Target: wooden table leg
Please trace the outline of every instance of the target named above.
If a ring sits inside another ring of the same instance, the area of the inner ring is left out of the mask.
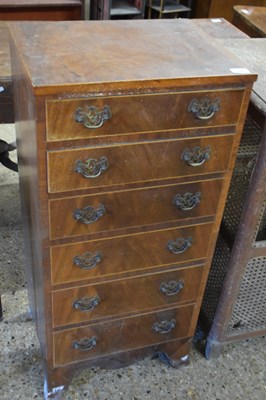
[[[3,318],[2,306],[1,299],[1,294],[0,296],[0,322]]]

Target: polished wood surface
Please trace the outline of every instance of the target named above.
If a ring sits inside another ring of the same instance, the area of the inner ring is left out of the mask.
[[[159,94],[154,95],[105,97],[82,100],[72,101],[48,102],[47,107],[48,121],[48,130],[47,134],[48,140],[58,140],[73,139],[73,130],[75,130],[75,138],[81,138],[116,135],[128,133],[136,133],[141,132],[179,129],[191,127],[201,127],[221,125],[232,125],[236,124],[243,95],[243,90],[227,91],[218,89],[214,91],[202,92]],[[76,110],[80,108],[86,110],[87,106],[92,107],[96,107],[101,111],[106,104],[110,108],[112,116],[108,121],[104,122],[101,127],[92,129],[86,128],[83,123],[75,121],[75,116]],[[210,120],[201,120],[195,117],[189,110],[190,103],[194,100],[200,100],[206,97],[212,101],[218,98],[220,103],[220,108]]]
[[[1,20],[0,25],[0,55],[1,59],[0,68],[0,82],[4,90],[1,94],[0,99],[0,122],[7,123],[14,122],[13,97],[13,91],[11,77],[10,58],[8,42],[8,30],[7,23]],[[198,27],[203,28],[210,34],[211,33],[212,37],[226,37],[230,38],[244,36],[244,33],[240,31],[223,19],[218,20],[206,19],[193,20]],[[60,19],[72,19],[68,16],[62,15]],[[29,19],[29,16],[25,14],[25,19]],[[5,3],[1,2],[2,6]]]
[[[154,309],[160,309],[168,307],[174,304],[190,303],[195,301],[197,297],[202,274],[202,267],[193,267],[174,271],[164,271],[159,273],[130,278],[126,280],[121,280],[93,285],[61,290],[53,292],[53,327],[67,326],[83,322],[111,319],[120,316],[125,316],[139,313]],[[169,295],[163,294],[160,290],[161,283],[167,283],[172,281],[183,282],[183,288],[174,295]],[[99,296],[99,304],[88,311],[82,311],[73,307],[75,301],[86,299],[93,299]]]
[[[206,258],[208,249],[208,238],[212,233],[213,223],[195,225],[150,232],[145,232],[132,235],[125,235],[113,238],[81,242],[71,244],[55,246],[51,246],[51,262],[52,284],[56,285],[67,283],[72,283],[84,281],[94,282],[113,279],[114,276],[119,277],[126,277],[136,273],[147,272],[152,272],[170,266],[175,269],[178,264],[181,268],[184,264],[191,263],[197,263]],[[167,249],[168,242],[191,238],[192,244],[185,250],[176,255]],[[100,260],[94,264],[91,260],[91,264],[87,262],[91,267],[84,267],[75,263],[73,259],[86,255],[90,260],[98,251],[101,255]]]
[[[135,190],[98,194],[87,196],[86,195],[66,198],[62,198],[55,200],[50,200],[49,204],[50,224],[50,237],[52,240],[66,237],[75,237],[85,235],[101,234],[104,236],[109,233],[118,234],[125,228],[133,228],[158,224],[167,226],[172,223],[189,219],[201,216],[206,217],[215,215],[222,184],[222,179],[217,179],[188,184],[163,186],[148,189],[142,188]],[[74,211],[78,209],[82,210],[87,207],[93,207],[97,209],[101,203],[107,210],[100,219],[89,224],[76,220],[73,216]],[[187,193],[201,193],[201,201],[194,208],[187,210],[178,209],[173,203],[175,196],[179,195],[183,197]]]
[[[153,345],[175,339],[184,337],[188,335],[193,308],[191,305],[176,308],[159,312],[151,313],[141,316],[117,320],[98,325],[97,324],[79,329],[74,329],[66,330],[54,333],[55,351],[55,365],[62,365],[80,360],[88,360],[88,359],[115,353],[119,351],[125,351],[149,345]],[[98,344],[90,351],[80,351],[73,349],[73,341],[77,341],[87,338],[97,336]],[[154,323],[174,319],[176,322],[176,327],[170,332],[166,334],[160,334],[153,331],[152,327]]]
[[[90,188],[105,187],[151,181],[162,179],[173,178],[211,173],[216,172],[223,172],[226,170],[230,155],[228,149],[231,145],[233,141],[233,135],[221,136],[187,140],[183,139],[124,145],[103,147],[96,147],[48,152],[48,189],[50,193]],[[92,174],[87,177],[86,170],[79,173],[76,171],[77,163],[81,161],[85,168],[87,162],[92,159],[99,163],[103,157],[107,157],[108,167],[97,178]],[[206,161],[197,165],[191,165],[184,159],[186,152],[193,153],[193,151],[203,151],[207,156]]]
[[[251,37],[266,37],[266,3],[264,7],[242,6],[235,6],[234,11],[233,24],[243,31]]]
[[[207,38],[203,37],[196,25],[190,20],[181,20],[177,25],[175,20],[160,21],[156,20],[132,21],[90,21],[87,25],[82,21],[71,22],[65,21],[56,24],[44,22],[38,22],[29,24],[13,23],[12,28],[16,45],[20,50],[27,65],[28,76],[32,83],[36,94],[45,94],[62,92],[61,100],[66,99],[63,95],[64,91],[68,92],[72,89],[82,97],[88,98],[92,90],[98,88],[101,95],[105,90],[123,89],[128,90],[128,81],[132,82],[134,88],[144,89],[160,82],[160,86],[171,86],[171,80],[180,77],[176,84],[192,86],[199,84],[199,76],[202,84],[219,82],[218,77],[223,76],[223,82],[241,82],[243,76],[230,69],[242,67],[237,58],[224,52],[223,47],[219,48]],[[23,39],[26,35],[31,37],[31,46],[26,46]],[[254,77],[247,75],[246,79],[253,81]],[[88,40],[81,40],[82,35],[87,36]],[[91,84],[90,89],[86,88],[85,84]],[[149,42],[142,39],[149,36]],[[44,53],[46,61],[44,66],[43,59]],[[116,48],[112,46],[116,41]],[[160,53],[160,61],[157,60]]]
[[[13,79],[15,83],[16,130],[17,134],[24,222],[26,228],[27,262],[33,311],[45,361],[45,399],[52,398],[69,385],[74,372],[88,366],[119,367],[155,351],[166,352],[174,366],[182,365],[180,358],[188,354],[195,329],[245,117],[255,73],[251,73],[232,55],[217,42],[212,45],[203,30],[191,21],[143,21],[130,21],[31,23],[10,23]],[[88,148],[90,153],[108,150],[107,156],[120,160],[123,167],[114,165],[114,180],[108,183],[108,168],[102,175],[105,181],[80,186],[78,173],[72,180],[72,155],[84,156]],[[95,122],[97,126],[87,128],[75,120],[75,108],[88,101],[103,107],[110,99],[112,119]],[[190,173],[190,166],[175,166],[180,155],[182,141],[186,148],[189,142],[195,147],[210,144],[214,156]],[[102,253],[94,268],[83,271],[73,269],[73,256],[96,251]],[[92,352],[74,351],[73,342],[95,333],[98,341]],[[181,280],[185,283],[176,294],[167,296],[160,292],[160,284],[175,285]],[[178,245],[177,254],[169,254],[168,242],[179,238],[187,240],[185,247]],[[101,203],[99,219],[94,221],[95,212],[88,208],[87,220],[79,220],[85,207],[98,207]],[[205,100],[196,104],[197,116],[190,116],[187,103],[194,98]],[[153,335],[151,326],[155,322],[163,323],[167,333]],[[126,328],[125,335],[116,340],[122,322]],[[83,306],[92,301],[93,311],[79,311]],[[181,211],[175,204],[181,199],[187,209]],[[64,172],[61,184],[60,157]],[[176,331],[171,320],[176,319]],[[168,316],[171,329],[168,333]]]

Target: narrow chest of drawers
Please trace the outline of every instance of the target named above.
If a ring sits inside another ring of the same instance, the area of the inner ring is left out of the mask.
[[[204,39],[196,27],[186,21],[166,21],[120,21],[63,23],[15,23],[11,25],[11,42],[13,77],[16,89],[16,125],[20,171],[21,191],[26,239],[30,307],[37,324],[37,330],[45,361],[45,399],[52,398],[66,387],[77,368],[100,365],[107,368],[132,362],[141,354],[165,353],[170,364],[177,366],[188,356],[220,223],[254,76],[239,69],[238,61],[208,44],[202,51]],[[160,40],[152,33],[160,30]]]

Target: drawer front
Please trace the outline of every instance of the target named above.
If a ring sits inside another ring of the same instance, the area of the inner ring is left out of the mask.
[[[123,275],[130,272],[137,272],[146,271],[150,268],[161,268],[165,265],[173,265],[184,262],[189,262],[206,258],[209,242],[212,230],[212,224],[203,224],[196,226],[189,226],[181,228],[175,228],[167,230],[136,234],[107,239],[60,246],[55,246],[51,248],[51,260],[52,284],[59,284],[111,276],[112,275]]]
[[[54,333],[54,364],[58,366],[82,360],[92,359],[121,351],[126,351],[148,346],[154,345],[175,339],[187,337],[194,306],[192,305],[154,313],[149,313],[141,316],[128,318],[121,320],[99,324],[87,327],[66,330]]]
[[[73,150],[52,151],[48,152],[48,192],[56,192],[90,188],[106,187],[128,183],[134,183],[186,176],[190,176],[226,170],[234,136],[230,136],[201,138],[186,140],[175,140],[142,144],[135,144]]]
[[[203,267],[197,266],[173,271],[131,278],[124,280],[115,281],[75,288],[54,291],[52,295],[53,299],[53,326],[57,327],[89,321],[94,321],[108,317],[116,317],[124,314],[140,312],[154,308],[164,307],[182,302],[195,301],[197,297],[201,279]]]
[[[155,131],[161,131],[195,127],[230,125],[236,125],[243,95],[243,90],[229,90],[227,91],[217,91],[174,93],[134,96],[98,97],[75,100],[52,100],[47,102],[47,137],[48,141],[118,135],[128,133],[137,133]]]
[[[215,215],[222,183],[222,179],[218,179],[188,184],[181,184],[145,189],[98,194],[96,195],[73,197],[61,199],[50,200],[49,204],[50,220],[50,235],[51,239],[63,238],[95,233],[116,231],[120,229],[150,225],[166,222],[171,222],[201,216],[211,216]]]

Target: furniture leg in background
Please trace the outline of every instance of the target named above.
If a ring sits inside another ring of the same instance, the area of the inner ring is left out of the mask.
[[[90,20],[91,18],[91,0],[83,0],[83,16],[84,20]]]
[[[185,0],[181,1],[177,0],[147,0],[148,17],[149,19],[154,18],[170,18],[168,17],[176,18],[180,17],[185,18],[190,18],[194,1],[192,0]]]
[[[1,295],[0,297],[0,322],[3,318],[2,307],[1,299]]]
[[[143,19],[144,17],[145,8],[146,0],[92,0],[92,19],[97,20],[123,19],[131,19],[138,18]]]

